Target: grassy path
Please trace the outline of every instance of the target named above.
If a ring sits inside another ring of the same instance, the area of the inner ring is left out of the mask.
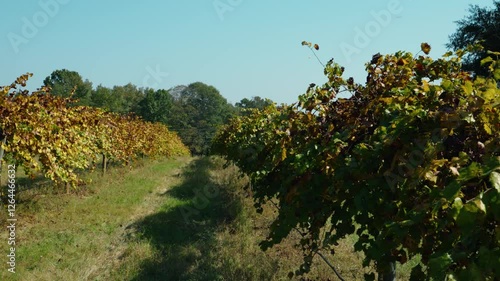
[[[289,280],[288,273],[297,269],[302,260],[301,251],[296,246],[300,238],[294,231],[278,245],[265,252],[261,251],[258,245],[267,235],[268,227],[276,215],[275,209],[270,206],[265,207],[262,216],[255,213],[251,196],[244,190],[249,181],[240,175],[234,166],[225,167],[221,159],[209,157],[171,160],[146,161],[133,169],[123,168],[112,168],[104,179],[96,175],[94,183],[88,186],[86,191],[68,195],[41,188],[23,191],[19,194],[17,240],[17,274],[8,273],[5,261],[1,261],[0,280],[112,280],[146,281],[151,280],[256,280]],[[353,243],[357,240],[355,236],[344,239],[335,249],[335,256],[324,253],[347,280],[361,280],[370,269],[361,267],[363,256],[352,251]],[[311,273],[304,279],[297,277],[292,280],[334,280],[333,273],[323,261],[315,257]],[[7,231],[0,231],[0,253],[7,253]],[[409,271],[408,267],[398,271],[398,280],[408,280]],[[6,209],[1,208],[0,219],[1,225],[6,225]]]
[[[16,252],[17,257],[15,274],[9,273],[3,260],[0,280],[108,280],[113,268],[128,249],[125,239],[133,222],[155,211],[162,204],[160,196],[179,181],[178,176],[180,168],[192,160],[186,159],[152,161],[131,170],[127,168],[117,168],[110,171],[103,180],[96,177],[95,183],[89,186],[90,190],[80,195],[70,194],[46,194],[32,190],[20,192],[16,215],[18,219],[16,234],[17,245]],[[7,232],[2,230],[0,237],[0,253],[7,253]],[[4,207],[0,216],[2,226],[6,224],[6,211]]]

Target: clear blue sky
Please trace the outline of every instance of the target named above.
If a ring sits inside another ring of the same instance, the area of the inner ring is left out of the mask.
[[[27,87],[32,90],[41,86],[43,79],[55,70],[64,68],[79,72],[82,77],[91,81],[95,87],[100,84],[110,87],[132,83],[140,87],[169,88],[198,81],[215,86],[231,103],[256,95],[269,98],[277,102],[292,103],[312,83],[321,84],[325,82],[322,68],[308,49],[299,44],[304,40],[319,44],[318,56],[324,63],[332,57],[346,68],[346,74],[361,82],[365,80],[364,65],[377,52],[384,54],[403,50],[419,52],[421,42],[428,42],[432,47],[431,56],[438,57],[446,51],[447,37],[457,29],[454,22],[467,15],[469,4],[492,7],[493,0],[468,1],[460,0],[449,1],[429,0],[334,1],[322,0],[313,1],[215,0],[189,0],[185,1],[159,0],[142,1],[116,0],[42,0],[38,1],[2,1],[0,25],[0,85],[10,84],[18,75],[28,72],[35,73]],[[361,31],[368,37],[362,38]]]

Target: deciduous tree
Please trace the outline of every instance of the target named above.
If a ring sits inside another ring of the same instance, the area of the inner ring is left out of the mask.
[[[51,88],[51,93],[56,96],[65,97],[65,98],[69,97],[74,89],[73,99],[78,99],[79,101],[73,104],[80,105],[90,105],[91,101],[92,83],[86,79],[85,82],[78,72],[64,69],[53,71],[50,76],[46,77],[43,82],[44,86]]]
[[[450,36],[447,47],[453,49],[453,50],[464,49],[469,45],[480,42],[484,48],[483,50],[479,50],[464,57],[463,69],[474,72],[477,75],[488,75],[488,69],[480,64],[481,60],[488,56],[487,51],[491,51],[500,52],[500,1],[493,1],[493,7],[480,7],[477,5],[471,5],[469,9],[469,15],[457,22],[458,26],[457,31]]]

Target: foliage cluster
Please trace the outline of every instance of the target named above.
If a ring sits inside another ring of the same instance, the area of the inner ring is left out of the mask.
[[[474,47],[447,53],[435,60],[428,56],[431,47],[424,42],[421,46],[423,54],[400,52],[390,55],[376,55],[366,64],[367,80],[363,85],[342,77],[345,68],[330,60],[325,67],[326,83],[321,86],[311,85],[295,104],[278,108],[273,106],[234,119],[217,134],[212,149],[239,166],[251,179],[255,205],[258,210],[268,201],[276,202],[280,214],[271,225],[269,236],[260,244],[264,250],[279,243],[295,228],[304,234],[300,243],[304,252],[304,262],[296,274],[308,271],[314,256],[322,249],[335,250],[335,246],[342,238],[355,233],[359,238],[353,249],[365,254],[364,266],[375,263],[380,277],[390,271],[389,267],[397,261],[403,264],[414,257],[421,256],[421,263],[412,269],[412,280],[456,280],[488,280],[500,278],[500,133],[500,91],[497,86],[500,75],[499,53],[492,52],[481,62],[490,69],[486,77],[475,77],[462,70],[462,57],[479,48]],[[350,98],[337,98],[341,92],[352,94]],[[375,274],[365,276],[367,280],[374,280]]]
[[[74,186],[80,182],[77,171],[89,167],[101,154],[105,159],[111,159],[127,163],[134,158],[141,156],[163,156],[184,155],[189,152],[177,135],[169,130],[164,124],[147,122],[135,117],[125,116],[86,106],[68,106],[75,101],[68,98],[64,98],[51,95],[45,87],[33,93],[22,89],[28,79],[33,74],[28,73],[18,78],[15,82],[8,86],[0,87],[0,120],[1,150],[6,152],[8,156],[31,173],[42,171],[46,177],[58,182],[66,183]]]

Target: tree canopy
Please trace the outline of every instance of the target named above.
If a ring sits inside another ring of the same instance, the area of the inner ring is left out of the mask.
[[[449,37],[449,42],[446,47],[455,50],[464,49],[469,45],[480,42],[484,49],[485,50],[478,50],[464,57],[463,70],[472,71],[474,74],[483,76],[488,74],[488,68],[481,66],[480,61],[487,57],[488,55],[487,51],[491,51],[500,52],[500,1],[493,1],[494,5],[492,8],[486,7],[480,7],[477,5],[471,5],[469,9],[469,15],[462,19],[456,22],[458,25],[458,30]]]
[[[253,96],[251,99],[245,98],[235,104],[236,107],[240,110],[240,114],[244,114],[245,116],[249,112],[244,110],[251,109],[257,109],[261,110],[268,106],[273,104],[273,101],[269,99],[265,98],[261,98],[260,96]]]
[[[136,111],[136,113],[144,119],[151,122],[160,122],[166,124],[168,124],[170,121],[172,113],[171,112],[172,108],[173,98],[168,91],[163,89],[159,90],[147,89],[144,94],[144,96],[138,104]]]
[[[92,83],[87,80],[83,81],[83,79],[78,72],[64,69],[53,71],[49,76],[45,78],[43,82],[44,86],[51,88],[51,94],[62,97],[69,97],[74,89],[73,98],[80,100],[75,104],[82,105],[90,105],[91,96],[92,90]]]
[[[235,112],[234,108],[219,92],[215,87],[199,82],[195,82],[186,87],[174,98],[171,117],[169,124],[172,130],[176,131],[179,135],[184,143],[190,148],[193,154],[207,154],[212,140],[219,126],[224,124]]]

